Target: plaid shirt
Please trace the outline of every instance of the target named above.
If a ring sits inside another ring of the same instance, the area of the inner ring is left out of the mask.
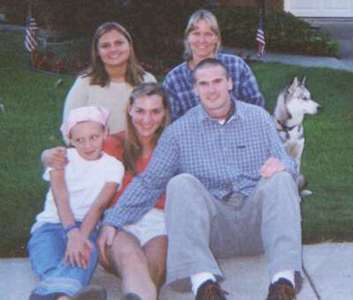
[[[286,153],[275,128],[272,118],[265,110],[252,105],[237,101],[234,115],[223,125],[209,117],[201,105],[194,107],[184,116],[166,128],[161,137],[145,172],[140,175],[136,176],[120,198],[116,206],[106,211],[103,223],[119,228],[137,221],[154,206],[161,193],[165,191],[168,181],[177,174],[188,173],[198,178],[210,193],[217,199],[221,200],[226,196],[232,193],[243,195],[246,199],[254,190],[256,185],[260,179],[260,169],[264,162],[271,156],[279,158],[288,170],[295,178],[296,174],[295,163]]]
[[[167,92],[172,114],[172,121],[183,115],[189,109],[199,104],[199,98],[193,93],[192,76],[192,71],[188,66],[186,62],[184,62],[176,67],[167,74],[163,83],[163,86]],[[249,66],[241,58],[234,55],[218,53],[215,57],[223,62],[227,69],[234,84],[231,93],[236,99],[264,107],[265,105],[265,101],[260,91],[255,78]]]

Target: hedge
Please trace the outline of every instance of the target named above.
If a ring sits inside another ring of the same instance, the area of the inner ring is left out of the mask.
[[[131,33],[133,37],[137,54],[147,69],[157,74],[161,74],[172,65],[174,65],[182,60],[183,45],[182,40],[187,21],[192,12],[201,7],[205,1],[199,0],[192,1],[182,0],[167,1],[163,0],[135,0],[125,1],[103,0],[99,1],[71,0],[52,1],[48,0],[32,0],[32,12],[42,30],[54,33],[61,32],[67,33],[69,42],[55,48],[54,44],[46,49],[41,49],[40,57],[36,57],[35,64],[47,67],[55,66],[55,71],[71,72],[87,64],[87,52],[80,48],[80,44],[73,41],[75,36],[83,40],[90,40],[95,28],[104,21],[116,20],[126,27]],[[327,56],[338,56],[339,50],[338,43],[330,38],[327,34],[320,32],[308,24],[289,13],[267,10],[265,16],[265,24],[266,46],[267,51],[274,51],[288,53]],[[249,7],[223,7],[209,8],[214,12],[219,21],[223,39],[223,45],[227,47],[246,48],[256,48],[255,37],[258,21],[258,9]],[[13,0],[12,9],[22,6],[18,11],[22,15],[24,1]]]
[[[294,16],[290,13],[275,11],[267,11],[264,18],[266,42],[266,49],[269,51],[322,56],[338,56],[339,50],[338,43],[327,34],[319,31],[306,22]],[[256,47],[255,39],[259,16],[257,10],[253,8],[237,7],[227,9],[217,8],[213,10],[218,19],[222,30],[223,44],[229,47],[252,48]]]

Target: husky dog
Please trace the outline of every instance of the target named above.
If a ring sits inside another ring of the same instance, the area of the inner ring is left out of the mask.
[[[300,172],[301,159],[304,148],[304,129],[302,124],[305,114],[314,115],[320,110],[320,105],[312,99],[309,91],[305,86],[305,77],[300,81],[295,77],[290,85],[279,94],[273,115],[278,133],[284,144],[286,150],[291,157],[296,161],[298,174],[297,184],[302,196],[310,195],[312,191],[303,190],[306,184],[305,178]]]

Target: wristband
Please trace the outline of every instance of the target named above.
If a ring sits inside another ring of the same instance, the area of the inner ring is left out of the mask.
[[[78,230],[79,226],[77,224],[73,224],[71,225],[67,226],[69,227],[64,228],[64,232],[66,235],[72,230],[77,228]]]

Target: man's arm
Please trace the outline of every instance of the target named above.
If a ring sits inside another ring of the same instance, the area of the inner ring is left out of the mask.
[[[171,125],[163,133],[153,153],[153,155],[146,169],[141,175],[135,176],[124,192],[121,196],[116,206],[106,211],[103,224],[113,226],[119,229],[128,224],[134,223],[138,220],[148,211],[152,208],[159,198],[160,194],[165,191],[167,183],[178,172],[179,150],[177,144],[173,136],[172,129],[173,125]]]

